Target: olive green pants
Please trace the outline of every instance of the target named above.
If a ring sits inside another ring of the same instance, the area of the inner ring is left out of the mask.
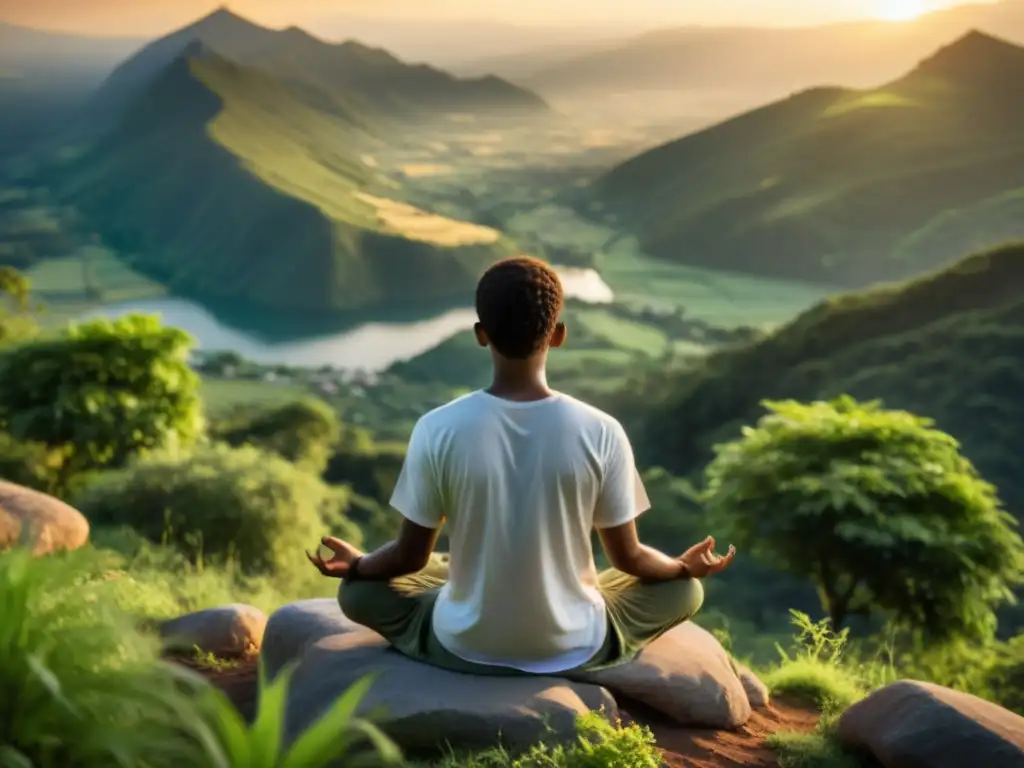
[[[375,631],[386,639],[396,650],[413,659],[452,671],[483,675],[518,675],[529,674],[512,668],[474,663],[460,658],[443,647],[432,630],[432,612],[440,589],[448,579],[447,563],[436,558],[426,569],[415,574],[389,581],[357,581],[340,585],[338,600],[343,613],[351,620]],[[646,645],[697,613],[703,603],[703,588],[699,580],[687,579],[656,583],[646,583],[616,570],[606,570],[599,575],[599,587],[607,607],[608,631],[604,645],[592,658],[574,671],[594,671],[629,661]]]

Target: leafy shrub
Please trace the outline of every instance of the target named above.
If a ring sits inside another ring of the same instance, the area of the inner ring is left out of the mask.
[[[234,446],[250,445],[276,453],[303,469],[315,474],[322,474],[341,435],[341,426],[336,411],[319,399],[307,398],[274,408],[254,411],[246,410],[227,418],[212,427],[210,436]]]
[[[634,724],[613,726],[600,713],[592,712],[578,718],[578,736],[576,742],[567,746],[542,744],[535,745],[526,753],[517,757],[500,748],[468,756],[452,755],[437,764],[436,768],[657,768],[662,765],[661,753],[649,728]]]
[[[142,635],[117,608],[101,563],[93,553],[81,552],[38,559],[19,549],[0,554],[0,765],[16,768],[172,768],[185,765],[200,768],[321,768],[344,756],[346,766],[398,766],[401,757],[396,747],[371,724],[353,715],[370,681],[358,682],[288,748],[282,744],[285,696],[290,670],[279,675],[271,685],[262,685],[257,720],[249,727],[225,695],[195,676],[156,661],[156,644]]]
[[[717,457],[708,469],[708,510],[730,521],[737,546],[792,574],[810,579],[818,588],[834,628],[839,629],[850,615],[885,611],[937,641],[956,636],[987,637],[995,628],[994,606],[1012,600],[1011,586],[1024,581],[1024,546],[1013,518],[1002,509],[993,487],[983,480],[951,436],[932,428],[932,422],[903,411],[884,411],[878,403],[861,404],[844,397],[828,403],[766,402],[769,413],[753,428],[745,428],[742,439],[717,448]]]
[[[42,443],[64,455],[57,489],[62,491],[72,473],[94,468],[118,467],[134,455],[173,446],[193,444],[203,430],[197,378],[188,365],[187,356],[192,339],[180,330],[161,327],[156,317],[128,316],[115,321],[99,320],[71,327],[60,337],[38,339],[11,348],[0,355],[0,421],[17,440]]]
[[[322,520],[336,500],[328,486],[281,458],[250,447],[236,449],[212,444],[184,457],[168,455],[137,462],[122,470],[105,474],[73,498],[73,504],[96,525],[129,525],[151,541],[169,541],[195,560],[209,556],[216,560],[235,559],[244,574],[287,574],[308,566],[302,551],[314,545],[324,533]]]
[[[177,752],[180,738],[169,723],[168,703],[174,695],[172,680],[155,664],[155,645],[140,635],[110,599],[104,582],[95,578],[95,564],[86,552],[35,559],[28,552],[17,549],[0,554],[0,764],[40,768],[163,765],[160,758]]]
[[[8,434],[0,432],[0,479],[46,492],[50,490],[55,479],[54,472],[53,459],[44,444],[20,442]]]

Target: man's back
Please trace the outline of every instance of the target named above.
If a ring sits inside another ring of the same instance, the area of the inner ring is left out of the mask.
[[[534,672],[555,671],[581,665],[601,647],[608,627],[591,548],[591,530],[625,524],[648,507],[625,433],[613,418],[564,394],[524,403],[505,400],[481,391],[465,396],[424,416],[415,429],[406,463],[391,504],[414,523],[434,528],[447,516],[451,558],[449,582],[441,591],[434,612],[433,629],[442,645],[466,660],[509,666]]]

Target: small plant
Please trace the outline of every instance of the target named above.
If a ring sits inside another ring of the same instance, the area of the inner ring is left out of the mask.
[[[208,687],[199,706],[182,711],[182,720],[200,747],[192,765],[208,768],[322,768],[343,761],[346,768],[379,768],[402,765],[402,755],[398,748],[374,724],[355,716],[356,709],[372,682],[372,678],[365,678],[348,689],[323,716],[289,745],[284,744],[284,721],[287,690],[294,668],[294,664],[282,670],[269,685],[260,667],[260,696],[256,719],[249,727],[236,708],[221,691]]]
[[[797,649],[791,654],[777,644],[782,663],[765,675],[764,682],[774,694],[786,695],[814,705],[825,717],[844,709],[864,695],[864,689],[858,672],[843,661],[848,637],[848,631],[833,632],[827,619],[816,623],[799,611],[791,610],[792,621],[798,632],[796,638]]]
[[[659,768],[662,763],[660,751],[649,728],[633,724],[623,726],[620,722],[613,726],[600,712],[592,712],[581,716],[577,722],[578,739],[570,745],[537,744],[524,754],[516,758],[500,747],[470,756],[451,755],[433,768]]]

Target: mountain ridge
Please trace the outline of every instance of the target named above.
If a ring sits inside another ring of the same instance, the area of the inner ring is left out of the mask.
[[[437,302],[469,290],[485,266],[506,253],[508,246],[495,231],[433,215],[379,195],[388,185],[359,155],[376,140],[357,120],[345,120],[336,101],[329,112],[317,111],[294,88],[223,55],[203,41],[193,41],[123,109],[120,119],[84,158],[68,169],[61,193],[90,217],[101,235],[136,268],[181,293],[205,300],[313,316],[330,316],[391,303]],[[449,236],[430,235],[439,228]]]
[[[292,87],[304,90],[325,109],[345,90],[350,100],[357,94],[366,112],[378,119],[409,119],[430,112],[433,104],[470,111],[502,109],[543,112],[549,108],[539,96],[499,78],[488,82],[482,92],[478,80],[461,80],[444,71],[427,66],[406,64],[389,52],[353,41],[328,43],[296,27],[277,30],[262,27],[224,8],[151,42],[121,64],[110,75],[92,99],[91,112],[106,126],[116,121],[117,114],[194,40],[199,40],[222,55],[278,79]]]
[[[1015,215],[1013,190],[1024,188],[1024,139],[1017,127],[1024,116],[1024,50],[985,35],[963,35],[937,57],[929,57],[905,76],[870,91],[827,87],[809,89],[642,153],[595,180],[583,203],[599,202],[620,228],[637,235],[642,248],[652,255],[693,265],[734,269],[756,274],[859,286],[879,280],[899,279],[943,265],[963,252],[1024,236],[1024,215]],[[958,248],[920,248],[920,235],[941,225],[947,228],[957,210],[1002,198],[1004,215],[997,227],[980,227],[970,236],[955,236]],[[943,79],[935,74],[961,60],[967,63]],[[1019,67],[1006,68],[1007,59],[1020,62]]]

